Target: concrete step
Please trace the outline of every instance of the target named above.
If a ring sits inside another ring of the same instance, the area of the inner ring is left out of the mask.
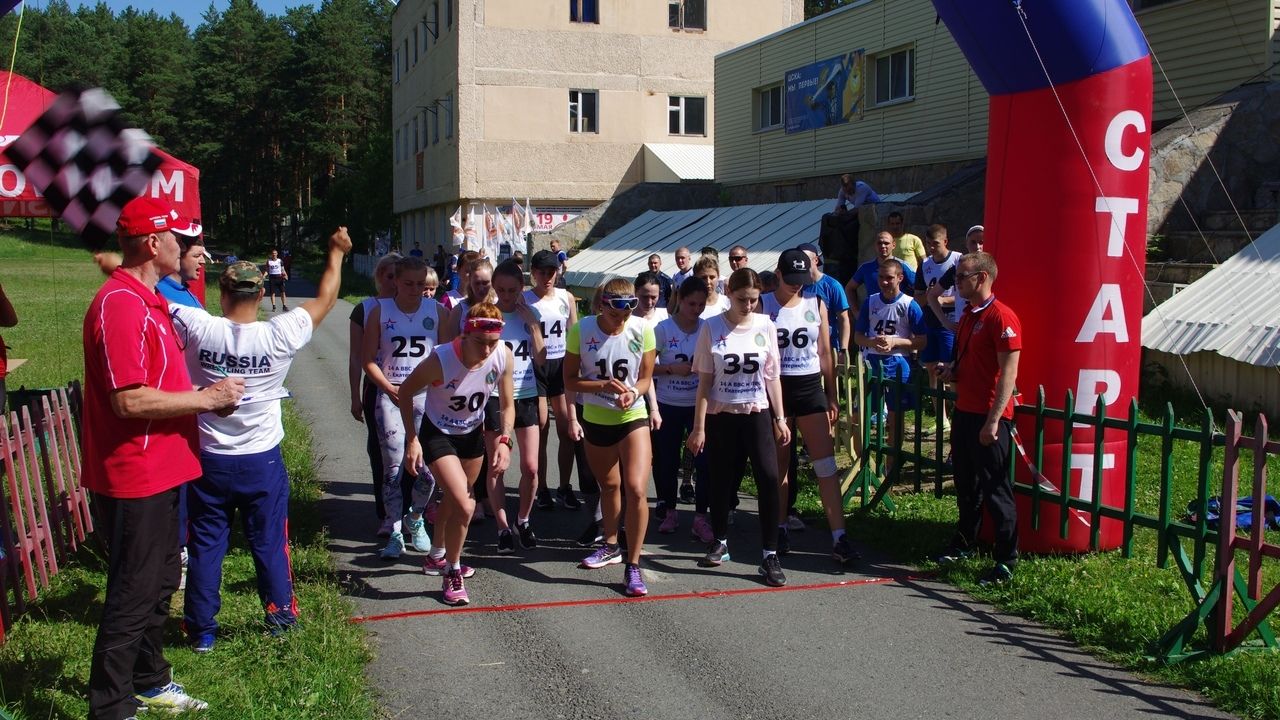
[[[1145,278],[1148,284],[1155,282],[1171,283],[1185,285],[1193,283],[1217,266],[1211,263],[1162,262],[1147,262],[1145,270]]]
[[[1259,233],[1255,232],[1219,230],[1201,233],[1194,231],[1173,231],[1164,238],[1162,245],[1164,258],[1169,260],[1196,263],[1222,262],[1249,244]]]
[[[1244,221],[1244,229],[1260,233],[1269,229],[1280,221],[1280,213],[1274,208],[1268,209],[1242,209],[1238,217],[1235,211],[1216,211],[1205,213],[1200,219],[1200,227],[1205,231],[1232,230],[1237,231],[1242,229],[1240,220]]]

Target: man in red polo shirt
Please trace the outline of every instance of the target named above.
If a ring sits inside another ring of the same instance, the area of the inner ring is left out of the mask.
[[[955,383],[957,397],[951,439],[959,519],[956,532],[949,547],[936,559],[943,564],[972,555],[985,505],[995,524],[994,567],[979,580],[983,584],[998,584],[1010,580],[1018,558],[1016,508],[1008,472],[1011,453],[1012,398],[1015,387],[1022,340],[1020,321],[1012,309],[995,299],[992,288],[998,272],[993,256],[979,251],[965,255],[957,262],[955,277],[957,294],[967,302],[966,310],[956,323],[947,318],[939,303],[940,285],[929,292],[929,303],[944,325],[956,332],[953,361],[938,367],[941,380]]]
[[[172,230],[188,226],[165,201],[142,197],[125,204],[117,225],[123,259],[93,299],[82,325],[85,365],[81,483],[91,491],[96,529],[108,548],[107,588],[89,675],[89,720],[124,720],[144,709],[177,712],[207,708],[174,682],[162,648],[163,626],[180,574],[177,522],[178,487],[200,475],[197,453],[196,412],[233,410],[244,390],[243,378],[228,378],[202,389],[193,389],[181,348],[186,341],[170,319],[166,300],[155,291],[160,279],[178,271],[180,248]]]

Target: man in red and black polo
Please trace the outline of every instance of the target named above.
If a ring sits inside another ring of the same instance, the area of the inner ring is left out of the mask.
[[[966,309],[957,322],[942,320],[956,334],[953,361],[940,367],[942,380],[955,383],[957,398],[951,438],[959,518],[956,533],[949,547],[936,559],[942,564],[971,555],[985,508],[994,522],[994,567],[979,581],[985,584],[1002,583],[1010,579],[1017,561],[1017,516],[1010,477],[1012,404],[1022,343],[1022,327],[1014,311],[996,299],[992,289],[998,270],[993,256],[979,252],[965,255],[956,263],[956,293],[966,301]],[[936,291],[929,293],[929,303],[939,318],[945,318]]]
[[[196,412],[232,410],[243,393],[243,378],[228,378],[201,390],[193,389],[181,348],[184,341],[171,320],[165,299],[156,292],[158,280],[179,270],[180,247],[172,231],[188,226],[165,201],[142,197],[125,205],[117,225],[123,259],[93,299],[82,324],[85,367],[83,423],[83,484],[91,493],[96,530],[108,547],[107,589],[91,664],[89,684],[89,720],[124,720],[145,709],[175,712],[204,709],[206,704],[187,695],[173,680],[162,647],[163,626],[180,577],[177,519],[178,487],[201,474],[197,456]]]

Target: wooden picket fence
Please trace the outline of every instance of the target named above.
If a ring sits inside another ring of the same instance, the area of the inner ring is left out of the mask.
[[[0,417],[0,571],[0,644],[4,643],[7,629],[59,570],[59,560],[74,552],[93,530],[87,493],[80,485],[81,458],[79,444],[80,384],[73,381],[68,387],[46,392]]]

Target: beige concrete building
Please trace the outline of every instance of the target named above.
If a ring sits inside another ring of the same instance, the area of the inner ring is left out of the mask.
[[[881,178],[891,191],[919,191],[986,154],[988,96],[944,25],[936,22],[931,0],[856,0],[841,8],[775,34],[731,49],[716,58],[715,173],[717,181],[730,186],[759,185],[756,200],[767,200],[769,185],[775,186],[779,201],[834,195],[834,177],[848,170]],[[1156,59],[1154,117],[1157,125],[1183,116],[1170,85],[1188,110],[1242,83],[1275,81],[1279,75],[1280,0],[1131,0]],[[843,123],[787,134],[781,115],[783,76],[796,68],[858,50],[865,50],[862,112]]]
[[[599,203],[646,179],[661,182],[688,176],[699,157],[705,165],[714,139],[714,57],[720,52],[803,21],[803,0],[404,0],[396,7],[392,21],[394,202],[407,248],[419,241],[428,253],[448,236],[447,219],[459,205],[474,202],[505,205],[528,198],[542,214],[539,225],[549,225]]]

